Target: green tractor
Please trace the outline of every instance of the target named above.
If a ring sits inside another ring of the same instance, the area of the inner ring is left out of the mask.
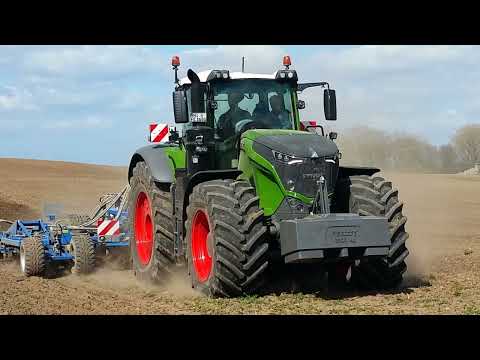
[[[129,199],[129,226],[132,232],[130,247],[134,271],[138,279],[164,282],[177,267],[186,266],[194,288],[209,296],[230,297],[261,293],[267,286],[277,271],[303,265],[310,270],[303,273],[306,278],[316,278],[326,273],[330,280],[376,291],[395,288],[400,285],[406,266],[405,260],[409,253],[406,247],[407,234],[405,230],[406,218],[402,213],[403,205],[390,181],[375,175],[381,170],[376,168],[339,166],[341,155],[335,143],[336,133],[325,134],[322,126],[302,122],[298,112],[306,105],[297,95],[308,87],[319,86],[323,88],[325,120],[336,120],[336,93],[326,82],[299,84],[296,71],[290,69],[290,57],[284,57],[284,68],[270,75],[212,70],[197,73],[189,69],[186,78],[178,79],[179,58],[172,59],[176,86],[173,95],[174,118],[178,128],[171,130],[168,143],[152,144],[137,150],[129,164],[128,177],[131,188]]]

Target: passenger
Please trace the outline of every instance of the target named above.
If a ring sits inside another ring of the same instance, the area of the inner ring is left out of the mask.
[[[222,138],[228,138],[235,135],[235,125],[241,120],[248,119],[252,118],[251,114],[247,111],[240,108],[238,105],[243,99],[245,95],[238,93],[234,92],[229,94],[228,97],[229,110],[220,116],[217,127],[218,129],[218,135]]]
[[[270,99],[270,105],[272,109],[270,115],[269,121],[272,128],[281,129],[291,129],[292,127],[290,112],[284,108],[285,107],[282,95],[273,95]]]

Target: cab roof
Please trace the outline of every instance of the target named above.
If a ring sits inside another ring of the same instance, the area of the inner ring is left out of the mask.
[[[277,72],[270,74],[258,74],[252,73],[234,72],[230,72],[230,79],[268,79],[275,80]],[[211,72],[215,70],[212,69],[210,70],[202,71],[197,74],[201,82],[206,82]],[[179,85],[191,84],[190,80],[186,77],[179,80]]]

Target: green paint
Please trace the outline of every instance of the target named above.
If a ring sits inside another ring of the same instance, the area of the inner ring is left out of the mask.
[[[245,132],[241,137],[246,138],[250,140],[254,140],[260,137],[266,136],[269,135],[294,135],[311,136],[315,136],[313,133],[305,131],[301,131],[284,129],[253,129]]]
[[[181,147],[175,146],[170,146],[165,148],[165,153],[169,159],[169,165],[172,171],[173,177],[175,177],[175,169],[181,169],[186,167],[186,152],[184,147],[182,145]]]
[[[298,102],[298,96],[296,92],[292,92],[292,102],[294,110],[294,116],[295,128],[296,130],[300,130],[300,116],[297,104]]]
[[[263,208],[266,216],[270,216],[274,214],[286,196],[293,197],[307,204],[311,204],[314,200],[296,192],[287,191],[284,187],[281,180],[274,167],[269,161],[257,153],[253,149],[253,140],[249,137],[242,138],[241,145],[242,150],[240,154],[239,165],[239,169],[243,171],[239,178],[243,180],[248,181],[256,188],[256,192],[260,199],[260,207]],[[279,131],[293,131],[289,130],[250,130],[251,136],[257,138],[260,136],[257,132],[268,133]]]

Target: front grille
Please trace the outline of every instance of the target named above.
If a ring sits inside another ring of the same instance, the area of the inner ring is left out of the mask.
[[[299,164],[288,165],[277,161],[274,162],[275,169],[282,180],[284,187],[288,190],[290,190],[290,186],[289,181],[293,181],[295,185],[294,191],[308,197],[314,197],[318,188],[317,182],[322,175],[326,179],[328,192],[331,193],[334,191],[335,184],[338,171],[338,159],[335,163],[327,162],[325,161],[331,158],[320,157],[322,158],[316,158],[304,159],[303,163]]]

